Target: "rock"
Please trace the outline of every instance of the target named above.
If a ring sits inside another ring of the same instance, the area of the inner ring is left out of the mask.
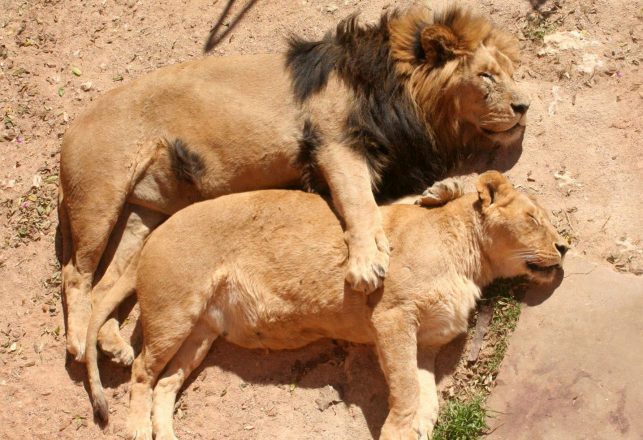
[[[342,400],[337,391],[330,384],[320,390],[320,395],[315,401],[319,410],[323,412],[331,406],[341,402]]]
[[[338,7],[337,6],[333,4],[328,4],[330,5],[326,6],[326,11],[329,13],[333,13],[337,11],[338,9]]]
[[[81,90],[86,92],[91,90],[93,85],[91,81],[87,81],[87,82],[81,84],[80,89],[81,87]]]

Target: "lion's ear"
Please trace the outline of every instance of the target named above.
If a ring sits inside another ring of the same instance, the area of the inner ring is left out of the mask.
[[[457,37],[449,27],[437,24],[426,26],[421,32],[420,37],[420,41],[424,54],[426,62],[431,65],[440,65],[456,57],[456,50],[458,42]]]
[[[477,192],[483,208],[489,207],[491,205],[498,202],[508,195],[513,189],[512,185],[506,177],[497,171],[489,171],[480,175],[476,183]]]

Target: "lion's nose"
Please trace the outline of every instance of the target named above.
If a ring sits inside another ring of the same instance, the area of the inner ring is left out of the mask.
[[[527,102],[519,102],[515,103],[512,103],[511,106],[514,112],[521,115],[525,113],[526,113],[529,108],[530,104]]]
[[[555,246],[558,251],[559,252],[561,257],[565,257],[564,256],[569,249],[569,247],[567,244],[561,243],[556,243]]]

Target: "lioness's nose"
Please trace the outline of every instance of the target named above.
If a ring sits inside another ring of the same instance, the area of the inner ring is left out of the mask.
[[[563,257],[569,249],[569,247],[567,244],[563,243],[556,243],[555,246],[558,251],[559,252],[561,257]]]
[[[514,112],[518,114],[522,114],[526,113],[530,105],[530,103],[526,101],[519,101],[511,104],[511,106]]]

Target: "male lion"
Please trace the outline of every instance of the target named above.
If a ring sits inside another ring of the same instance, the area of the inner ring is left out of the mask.
[[[108,413],[98,370],[96,341],[100,326],[123,298],[136,291],[140,307],[144,339],[142,352],[133,363],[128,428],[134,439],[173,439],[172,417],[176,396],[187,377],[201,363],[214,340],[220,337],[247,348],[288,349],[300,347],[325,336],[374,345],[390,390],[390,411],[382,430],[381,439],[425,439],[436,421],[438,402],[432,365],[417,368],[418,347],[440,347],[467,328],[468,317],[480,295],[480,288],[497,277],[527,276],[535,281],[551,281],[568,248],[549,221],[546,212],[527,196],[515,190],[504,176],[494,171],[479,176],[476,194],[464,195],[440,208],[431,209],[410,205],[392,205],[379,208],[384,228],[393,245],[390,271],[382,287],[367,297],[354,291],[344,280],[344,267],[348,254],[337,218],[322,197],[297,191],[270,190],[231,195],[193,205],[177,213],[152,233],[140,254],[92,313],[87,342],[87,366],[93,403],[98,416],[106,421]]]
[[[345,279],[354,289],[370,293],[379,285],[389,266],[389,246],[375,201],[421,191],[472,154],[501,147],[514,148],[521,142],[529,100],[516,89],[511,73],[518,56],[518,42],[483,19],[458,7],[431,18],[425,10],[385,14],[378,24],[362,26],[352,17],[339,23],[335,32],[316,42],[292,38],[287,54],[206,58],[164,68],[107,93],[73,123],[62,145],[59,210],[63,247],[63,286],[67,307],[67,350],[82,361],[86,328],[91,311],[90,290],[99,298],[118,278],[151,230],[179,209],[198,201],[249,190],[294,187],[329,193],[343,222],[349,253]],[[125,364],[131,357],[131,350],[120,337],[117,324],[112,320],[101,334],[101,348]],[[106,268],[101,279],[98,267]]]

